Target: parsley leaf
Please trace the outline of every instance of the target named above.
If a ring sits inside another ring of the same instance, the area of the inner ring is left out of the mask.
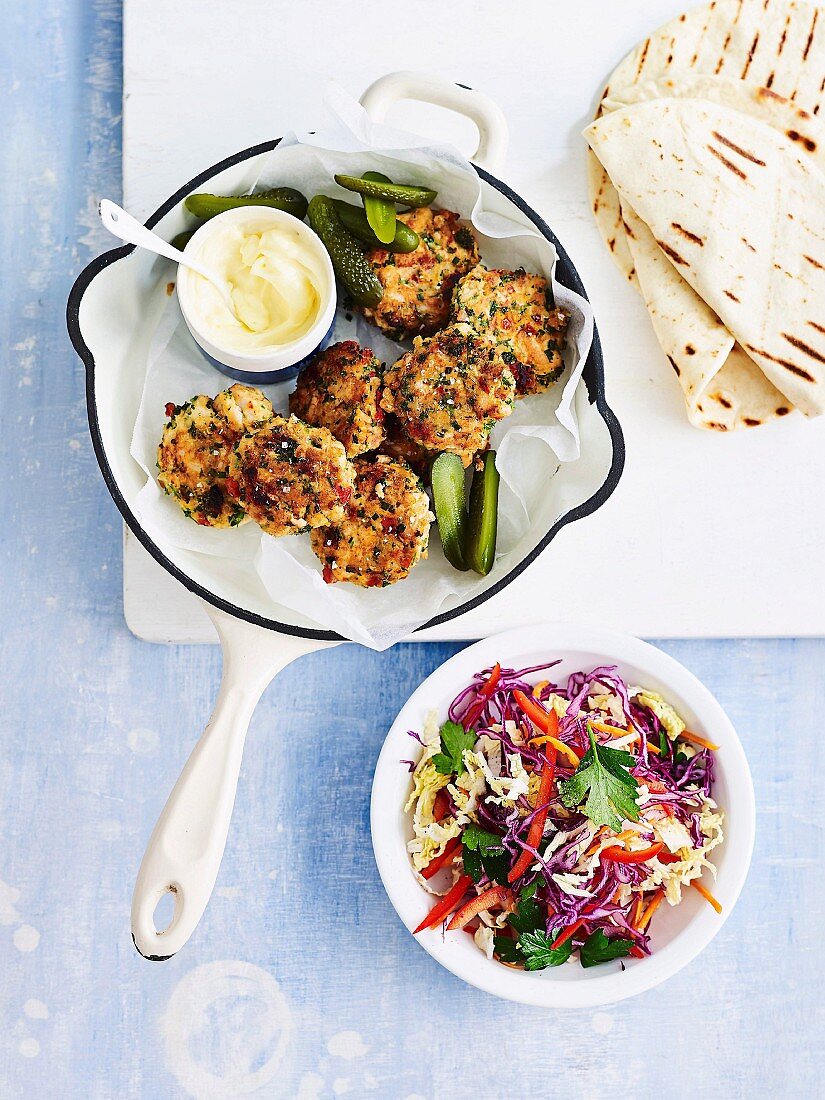
[[[572,950],[572,938],[568,939],[559,948],[553,949],[551,945],[556,935],[550,936],[543,929],[522,934],[518,942],[518,947],[525,957],[525,967],[528,971],[532,971],[562,964],[570,957]]]
[[[465,829],[462,835],[462,840],[465,847],[485,854],[504,852],[502,837],[483,829],[471,822]]]
[[[529,898],[521,900],[515,910],[508,918],[508,923],[519,933],[530,933],[540,930],[544,930],[546,923],[546,916],[540,904],[533,899]]]
[[[533,897],[539,888],[546,886],[546,880],[542,874],[538,874],[531,884],[522,888],[520,892],[520,896],[521,900],[527,900]]]
[[[625,938],[608,938],[602,929],[596,929],[587,939],[580,949],[580,960],[582,967],[588,968],[610,960],[627,956],[633,946],[633,940]]]
[[[513,963],[522,963],[523,959],[518,949],[517,941],[508,936],[500,935],[494,935],[494,951],[497,957],[504,962]]]
[[[466,770],[463,759],[463,753],[465,749],[473,750],[477,736],[473,733],[465,731],[464,727],[457,723],[447,720],[441,727],[440,731],[441,745],[441,752],[434,755],[432,759],[437,772],[444,775],[461,774]]]
[[[466,873],[477,883],[485,873],[492,880],[506,886],[510,866],[510,861],[502,843],[502,838],[473,824],[469,824],[462,835],[462,857]]]
[[[621,830],[623,818],[635,821],[639,819],[639,811],[635,800],[639,782],[627,770],[635,763],[630,753],[598,745],[592,730],[588,725],[590,747],[573,776],[558,785],[562,801],[567,808],[578,808],[584,803],[584,812],[595,824],[607,826],[617,832]]]

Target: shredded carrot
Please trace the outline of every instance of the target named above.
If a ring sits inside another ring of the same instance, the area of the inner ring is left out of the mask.
[[[534,698],[539,699],[542,691],[549,683],[549,681],[545,680],[536,684],[533,689],[532,694]]]
[[[634,928],[638,928],[638,920],[642,911],[644,903],[642,894],[641,893],[636,896],[630,918],[630,923]]]
[[[531,739],[529,744],[539,746],[545,744],[552,744],[556,750],[566,756],[575,769],[580,765],[580,759],[572,748],[553,736],[545,734]]]
[[[602,732],[618,737],[625,737],[629,731],[622,729],[612,725],[591,719],[588,721],[594,728]]]
[[[614,736],[618,738],[627,736],[629,734],[634,736],[636,740],[640,740],[639,736],[629,722],[626,730],[612,725],[591,719],[589,724],[599,731]],[[660,755],[660,749],[647,741],[647,746],[648,750],[656,755]]]
[[[637,930],[643,931],[651,919],[654,913],[664,899],[664,891],[658,891],[649,904],[648,904],[636,925]]]
[[[717,751],[721,748],[719,745],[708,740],[696,734],[686,730],[684,730],[679,736],[710,750]]]
[[[705,888],[699,882],[694,880],[690,883],[713,908],[717,913],[721,914],[722,910],[722,906],[714,896]]]

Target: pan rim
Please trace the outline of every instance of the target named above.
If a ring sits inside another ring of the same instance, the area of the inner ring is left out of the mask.
[[[99,255],[83,269],[73,284],[67,303],[67,328],[72,345],[84,365],[88,424],[95,456],[108,490],[125,523],[153,559],[188,590],[219,610],[257,626],[290,636],[332,642],[348,640],[334,631],[300,626],[271,619],[226,600],[194,580],[165,555],[137,520],[119,487],[108,460],[100,428],[95,393],[95,359],[83,336],[79,316],[82,299],[95,278],[109,266],[130,255],[135,249],[135,245],[124,245]],[[558,518],[531,550],[512,567],[508,573],[478,595],[432,618],[417,628],[414,633],[449,622],[478,607],[511,583],[545,550],[563,527],[595,512],[615,492],[626,462],[624,438],[618,419],[606,400],[603,355],[597,326],[594,321],[593,340],[585,368],[592,368],[593,380],[585,379],[589,397],[608,429],[612,446],[611,465],[601,486],[586,500]],[[479,166],[472,165],[480,178],[497,190],[523,213],[556,249],[564,277],[560,282],[589,300],[578,272],[565,249],[543,218],[506,184]],[[203,170],[176,191],[150,215],[145,224],[151,229],[192,191],[219,173],[248,159],[275,150],[282,138],[276,138],[239,151]]]

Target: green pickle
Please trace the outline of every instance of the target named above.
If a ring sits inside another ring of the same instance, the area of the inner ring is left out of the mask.
[[[434,460],[431,471],[431,480],[437,524],[445,558],[458,570],[465,571],[469,568],[465,561],[464,548],[466,536],[465,485],[465,472],[460,458],[455,454],[443,452]]]
[[[249,195],[223,196],[202,193],[189,195],[184,202],[186,209],[196,217],[207,220],[227,210],[249,206],[263,206],[278,209],[288,213],[301,220],[306,216],[308,204],[305,197],[296,189],[288,187],[277,187]]]
[[[494,563],[497,533],[498,495],[500,477],[495,464],[495,452],[491,450],[486,452],[475,461],[482,463],[474,471],[470,494],[469,519],[469,530],[465,556],[470,567],[482,576],[488,575]]]
[[[423,187],[380,182],[366,177],[376,174],[368,173],[363,178],[340,174],[334,176],[336,183],[348,190],[357,192],[362,195],[413,208],[428,206],[435,200],[438,192]]]
[[[183,251],[196,230],[192,230],[184,231],[178,234],[171,240],[170,244],[175,248],[181,251]]]
[[[371,197],[365,194],[362,198],[367,220],[375,235],[381,244],[386,246],[394,240],[396,219],[394,204],[379,198]],[[365,172],[362,178],[372,182],[389,184],[393,182],[386,176],[378,172]]]
[[[308,208],[309,221],[312,228],[320,237],[330,256],[336,275],[355,302],[366,307],[375,307],[383,296],[383,287],[374,270],[365,257],[357,241],[341,221],[332,198],[317,194],[310,202]]]
[[[369,224],[365,210],[335,198],[334,205],[344,226],[356,237],[371,248],[385,248],[390,252],[407,253],[414,251],[420,245],[420,238],[416,232],[399,220],[395,220],[394,239],[388,243],[380,241]]]

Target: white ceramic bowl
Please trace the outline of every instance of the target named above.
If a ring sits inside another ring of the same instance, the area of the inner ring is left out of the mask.
[[[179,265],[177,281],[178,298],[182,314],[193,338],[203,354],[215,367],[235,380],[255,385],[272,384],[294,376],[306,361],[325,347],[331,338],[337,302],[334,272],[328,252],[317,234],[306,224],[284,211],[264,206],[249,206],[228,210],[205,222],[194,234],[184,249],[184,253],[194,258],[199,257],[213,235],[228,224],[238,224],[251,233],[262,232],[274,226],[284,226],[299,237],[318,259],[323,275],[323,283],[320,289],[321,302],[317,318],[309,330],[298,339],[287,344],[244,352],[223,348],[212,342],[199,326],[192,298],[193,281],[199,277],[190,270]]]
[[[551,675],[561,681],[570,673],[614,663],[627,682],[658,690],[673,704],[691,728],[719,744],[713,794],[726,816],[725,841],[713,853],[718,873],[713,892],[724,909],[719,916],[695,890],[686,889],[679,907],[661,906],[652,923],[651,957],[624,960],[624,972],[617,961],[588,969],[572,964],[534,973],[512,969],[485,957],[467,934],[442,934],[441,929],[426,930],[414,938],[432,957],[463,980],[495,996],[535,1006],[559,1008],[592,1007],[616,1002],[659,985],[696,957],[720,929],[739,896],[749,868],[755,833],[755,808],[752,782],[744,750],[728,717],[706,687],[674,659],[654,647],[635,638],[599,628],[563,623],[513,630],[476,643],[446,662],[416,690],[399,714],[384,743],[374,777],[371,805],[372,839],[379,872],[393,906],[408,929],[414,929],[434,903],[415,878],[404,844],[413,835],[403,808],[410,789],[410,774],[400,760],[417,757],[415,742],[407,736],[407,730],[421,730],[429,712],[435,709],[441,722],[451,701],[476,672],[499,661],[506,667],[525,667],[560,657],[562,662]]]

